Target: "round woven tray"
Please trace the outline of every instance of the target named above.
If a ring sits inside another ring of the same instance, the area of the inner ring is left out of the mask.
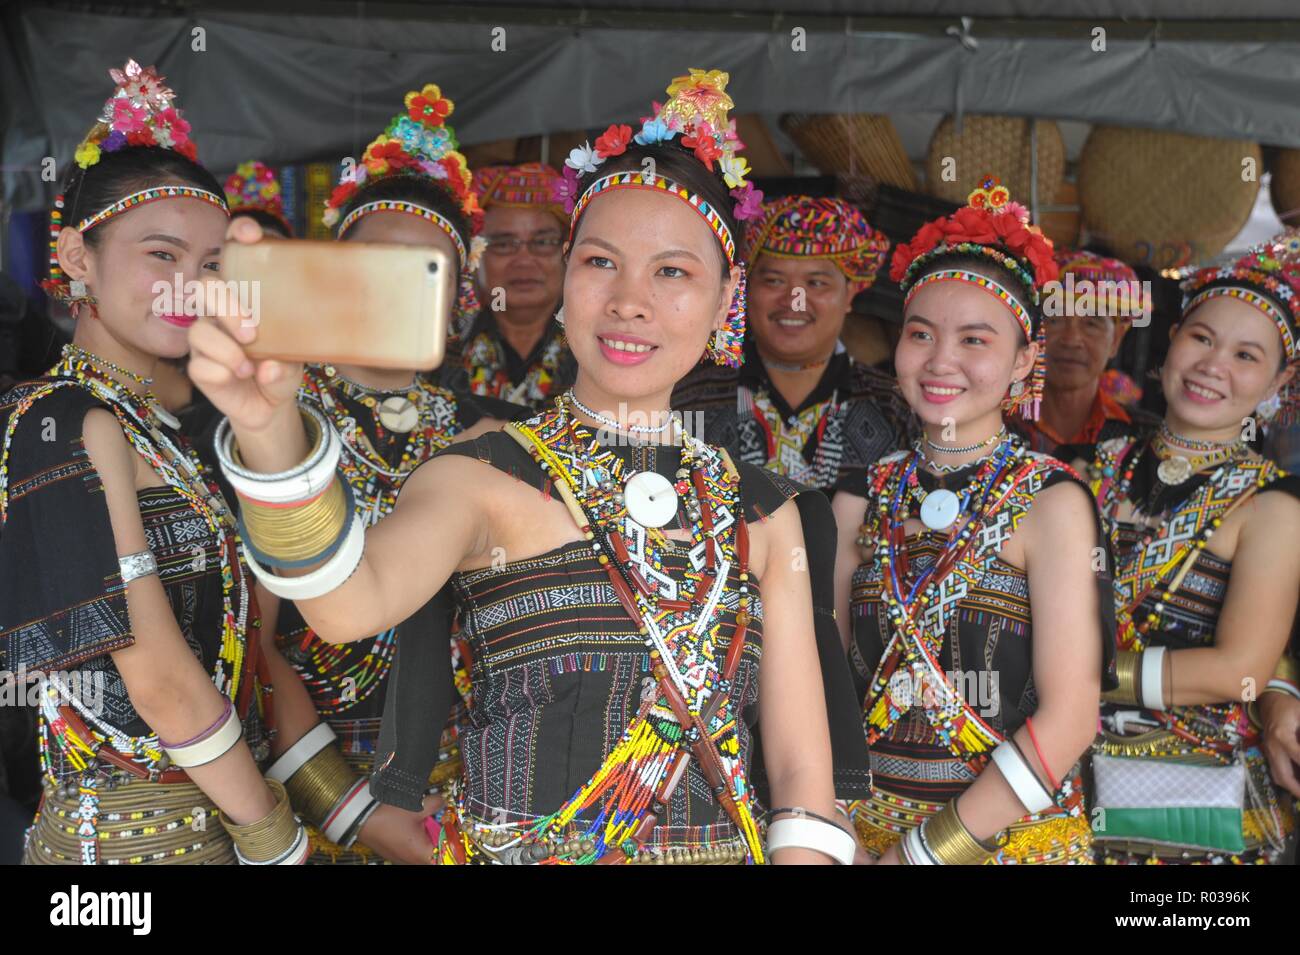
[[[910,191],[918,189],[915,172],[890,119],[886,116],[867,114],[787,114],[780,119],[780,126],[795,142],[808,160],[825,174],[866,175],[877,181]]]
[[[1257,194],[1262,171],[1261,152],[1258,144],[1144,129],[1098,126],[1091,131],[1080,157],[1078,182],[1085,229],[1116,256],[1132,264],[1164,269],[1202,262],[1218,255],[1247,222]]]
[[[952,115],[944,118],[932,136],[926,159],[926,188],[929,193],[952,202],[965,204],[970,193],[978,187],[980,178],[987,174],[997,176],[1013,198],[1028,207],[1031,201],[1032,150],[1035,136],[1031,136],[1031,120],[1016,117],[968,115],[963,117],[962,131],[959,137]],[[1055,202],[1064,178],[1066,156],[1064,143],[1056,123],[1049,120],[1034,120],[1038,160],[1038,204],[1049,204]],[[944,174],[949,168],[956,179],[945,179]],[[945,164],[949,157],[955,162]]]
[[[1279,149],[1273,161],[1270,192],[1274,211],[1287,226],[1300,226],[1300,149]]]

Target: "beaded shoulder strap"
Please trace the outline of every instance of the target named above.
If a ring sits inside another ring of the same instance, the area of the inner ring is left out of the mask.
[[[1132,614],[1158,588],[1166,601],[1181,587],[1208,539],[1227,517],[1256,494],[1287,473],[1267,458],[1224,464],[1161,524],[1154,535],[1123,557],[1116,555],[1118,565],[1114,577],[1118,644],[1121,650],[1139,650],[1145,646],[1145,633],[1152,620],[1136,622]],[[1112,527],[1112,542],[1117,544],[1115,531]],[[1169,584],[1162,584],[1172,574]]]
[[[1010,489],[986,511],[969,547],[938,584],[935,598],[919,608],[890,608],[893,632],[870,683],[864,701],[864,722],[869,744],[882,737],[916,701],[918,683],[932,694],[922,711],[942,742],[956,756],[980,766],[1003,737],[974,710],[940,665],[939,657],[952,616],[968,593],[981,580],[1027,514],[1044,483],[1058,472],[1078,477],[1070,467],[1046,455],[1028,452],[1012,477]],[[906,454],[894,460],[884,459],[882,466],[895,469]],[[869,499],[869,514],[875,511],[875,502]]]
[[[644,593],[625,578],[633,563],[618,529],[608,530],[609,519],[584,503],[585,489],[593,483],[587,472],[618,478],[621,460],[592,441],[584,447],[570,443],[589,439],[573,430],[564,413],[553,409],[526,421],[507,424],[505,431],[532,455],[548,477],[610,578],[615,593],[648,645],[654,680],[643,688],[640,708],[597,771],[562,807],[536,824],[529,835],[558,834],[584,810],[597,804],[603,808],[586,832],[595,848],[580,861],[594,861],[608,850],[622,847],[630,856],[649,834],[692,754],[719,801],[744,838],[753,861],[763,861],[763,848],[737,731],[739,711],[729,697],[749,621],[744,594],[725,662],[719,668],[713,647],[721,594],[731,565],[748,566],[748,531],[740,508],[738,474],[727,453],[696,442],[692,448],[703,464],[689,476],[700,499],[710,537],[700,543],[706,556],[693,600],[659,600],[653,609]],[[714,527],[705,491],[720,495],[724,506]],[[579,470],[577,454],[585,454],[588,467]],[[746,574],[741,572],[742,590],[747,589]]]

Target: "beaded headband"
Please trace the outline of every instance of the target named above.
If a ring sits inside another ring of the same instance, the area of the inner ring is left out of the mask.
[[[1206,293],[1217,290],[1217,295],[1227,295],[1252,305],[1264,313],[1277,326],[1288,360],[1300,358],[1300,337],[1297,333],[1297,326],[1300,322],[1300,230],[1289,230],[1268,241],[1252,248],[1243,257],[1224,267],[1203,269],[1194,274],[1183,286],[1185,296],[1184,317],[1194,308],[1213,296]]]
[[[723,71],[691,68],[688,75],[676,77],[666,89],[670,99],[664,104],[652,103],[652,115],[641,119],[640,131],[634,135],[630,125],[612,124],[596,141],[594,148],[589,142],[573,149],[565,160],[561,180],[555,184],[554,197],[568,211],[573,212],[579,173],[593,173],[609,158],[625,153],[632,142],[645,146],[665,144],[675,139],[712,173],[716,162],[731,195],[736,201],[733,214],[741,221],[757,218],[761,213],[762,193],[745,179],[750,171],[747,160],[736,155],[745,148],[736,131],[735,121],[726,115],[735,104],[725,90],[730,75]]]
[[[122,70],[110,69],[109,73],[117,88],[106,102],[96,123],[76,149],[75,160],[82,171],[100,162],[103,154],[134,147],[169,149],[197,163],[196,147],[188,135],[191,127],[174,105],[175,95],[163,82],[154,67],[143,68],[131,58]],[[207,202],[229,213],[225,197],[193,186],[172,185],[140,190],[81,220],[75,228],[83,234],[119,214],[160,199],[191,198]],[[64,227],[63,216],[65,197],[62,193],[56,197],[50,218],[49,249],[49,277],[40,283],[49,297],[69,305],[89,299],[80,283],[75,291],[59,265],[57,249],[58,237]]]
[[[831,260],[849,281],[855,294],[870,287],[884,264],[890,243],[887,237],[873,229],[859,209],[840,199],[797,195],[780,198],[764,204],[762,216],[750,226],[745,240],[746,258],[751,267],[760,255],[782,258],[823,258]]]
[[[943,269],[927,273],[911,285],[904,299],[904,309],[922,287],[940,281],[960,281],[980,288],[997,298],[1005,307],[1009,309],[1021,327],[1027,342],[1034,340],[1033,320],[1018,299],[1009,290],[993,279],[981,274],[961,269]]]
[[[225,196],[232,216],[252,211],[260,212],[270,216],[280,223],[288,235],[292,236],[294,231],[284,214],[282,191],[274,170],[262,162],[254,160],[241,163],[224,183]]]
[[[728,268],[740,265],[740,279],[734,292],[723,328],[714,333],[706,352],[715,363],[729,367],[738,367],[743,360],[743,344],[746,309],[746,277],[744,265],[737,261],[735,244],[729,228],[709,202],[676,183],[661,176],[629,171],[602,177],[591,184],[578,199],[573,208],[570,224],[568,243],[572,243],[582,213],[596,196],[609,191],[626,188],[656,191],[675,196],[695,210],[711,228],[721,244]]]
[[[908,301],[914,285],[930,281],[927,267],[943,257],[968,256],[983,258],[1004,268],[1019,279],[1035,310],[1041,305],[1041,291],[1060,274],[1051,241],[1030,223],[1029,211],[1021,204],[1011,201],[1008,192],[997,177],[986,175],[969,195],[968,204],[950,215],[925,224],[910,241],[895,248],[891,264],[891,279],[899,284]],[[1034,316],[1024,309],[1019,299],[996,282],[964,269],[939,269],[935,274],[977,285],[999,298],[1011,311],[1029,340],[1039,345],[1027,389],[1022,381],[1014,383],[1003,407],[1033,421],[1038,419],[1046,376],[1046,337],[1042,321],[1034,333]]]

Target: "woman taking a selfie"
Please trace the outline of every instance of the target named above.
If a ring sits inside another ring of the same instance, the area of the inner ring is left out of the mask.
[[[195,160],[195,148],[163,78],[131,61],[111,73],[117,88],[83,143],[52,220],[50,292],[70,306],[77,321],[74,342],[44,378],[19,386],[6,397],[0,470],[0,628],[7,669],[42,678],[40,740],[46,789],[24,856],[32,864],[221,863],[291,864],[303,861],[309,845],[280,784],[264,782],[259,766],[270,754],[263,694],[271,668],[259,640],[259,601],[238,549],[234,515],[149,387],[158,361],[185,355],[191,317],[180,302],[160,306],[154,284],[197,281],[215,271],[228,216],[221,187]]]
[[[429,853],[421,815],[391,808],[371,822],[377,804],[366,786],[377,747],[388,676],[396,649],[395,626],[362,640],[337,646],[317,638],[293,604],[285,600],[278,618],[276,641],[310,692],[314,707],[283,709],[282,728],[302,740],[271,772],[282,773],[295,807],[312,823],[313,861],[353,864],[376,860],[374,853],[396,861],[422,861]],[[448,444],[496,429],[524,409],[503,402],[437,386],[415,369],[379,368],[341,362],[307,365],[298,397],[328,419],[340,438],[340,470],[350,489],[356,514],[367,528],[391,513],[406,477]],[[447,120],[454,106],[435,85],[428,85],[406,96],[406,107],[367,149],[353,175],[333,192],[324,216],[341,241],[439,248],[459,267],[462,303],[468,301],[478,242],[473,236],[481,217],[468,184],[469,172]],[[452,724],[433,781],[448,781],[459,768]]]
[[[904,328],[894,358],[901,389],[925,430],[912,449],[894,454],[842,484],[834,502],[840,533],[837,593],[842,632],[861,697],[873,776],[871,797],[851,806],[861,845],[884,863],[933,864],[1081,863],[1089,861],[1089,831],[1078,764],[1095,730],[1104,651],[1113,638],[1094,572],[1099,533],[1091,496],[1071,470],[1052,458],[1028,451],[1004,425],[1004,412],[1020,407],[1036,416],[1043,382],[1041,291],[1057,274],[1051,246],[996,179],[989,177],[971,194],[969,206],[924,227],[894,254],[891,276],[905,293]]]
[[[1291,632],[1300,585],[1300,481],[1249,449],[1250,429],[1275,411],[1295,371],[1300,273],[1300,235],[1281,236],[1226,267],[1199,271],[1187,284],[1185,308],[1160,374],[1168,412],[1155,432],[1101,443],[1090,469],[1097,500],[1114,549],[1119,686],[1106,700],[1093,758],[1099,859],[1108,863],[1262,863],[1281,859],[1295,825],[1291,799],[1269,779],[1251,703],[1268,688]]]
[[[252,542],[273,566],[256,569],[271,588],[292,599],[321,638],[344,644],[400,624],[450,582],[473,654],[473,708],[461,742],[464,769],[443,818],[437,857],[440,862],[823,861],[852,859],[852,839],[832,818],[834,794],[860,793],[866,770],[845,762],[833,781],[829,719],[845,712],[847,677],[836,657],[823,548],[804,520],[829,519],[824,503],[760,469],[734,467],[726,455],[684,433],[667,406],[673,386],[704,354],[734,361],[743,331],[743,270],[736,260],[734,199],[745,216],[757,205],[727,112],[726,73],[694,71],[671,85],[669,102],[639,129],[613,125],[595,144],[573,151],[564,183],[574,204],[565,292],[565,327],[580,369],[572,392],[530,421],[452,447],[408,477],[392,515],[365,532],[338,507],[337,436],[328,422],[294,401],[299,370],[290,364],[250,361],[242,347],[257,336],[234,316],[192,328],[192,376],[230,418],[219,449],[246,508],[275,508],[282,521]],[[285,566],[286,543],[308,529],[323,562],[306,569]],[[756,789],[766,781],[773,820],[764,837]],[[400,725],[395,750],[379,754],[383,775],[405,756]],[[428,767],[408,772],[416,797]],[[753,732],[762,727],[761,771]],[[404,691],[400,671],[389,698]]]

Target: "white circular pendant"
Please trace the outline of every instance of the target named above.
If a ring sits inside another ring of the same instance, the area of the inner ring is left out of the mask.
[[[378,416],[383,427],[395,433],[407,433],[413,430],[418,422],[418,410],[414,402],[403,396],[398,395],[385,398],[378,406]]]
[[[960,500],[956,494],[946,489],[937,489],[928,493],[920,507],[920,518],[927,527],[936,531],[948,529],[960,514]]]
[[[1191,463],[1188,459],[1175,455],[1161,461],[1157,468],[1157,475],[1160,481],[1168,486],[1174,486],[1183,483],[1192,476],[1193,470]]]
[[[672,521],[678,510],[678,495],[671,481],[654,471],[643,471],[635,474],[627,481],[623,493],[628,514],[635,521],[645,527],[654,528],[663,527]]]

